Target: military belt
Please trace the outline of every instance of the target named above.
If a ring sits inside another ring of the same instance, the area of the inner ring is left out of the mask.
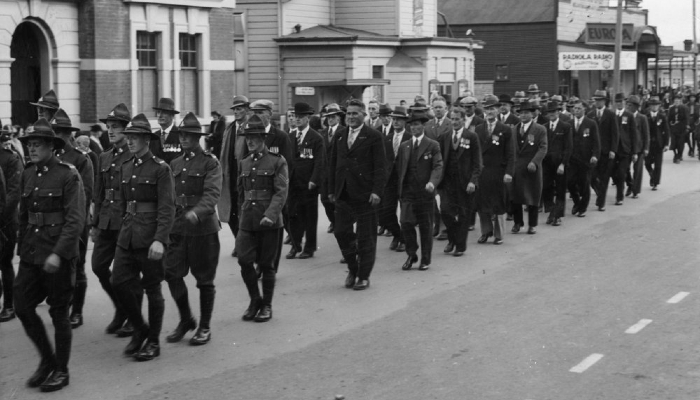
[[[201,200],[201,196],[186,196],[182,195],[184,196],[179,196],[175,198],[175,202],[176,206],[183,207],[194,206]]]
[[[106,189],[105,192],[105,199],[108,200],[112,201],[117,200],[122,200],[122,196],[120,191],[117,189]]]
[[[64,219],[63,212],[28,212],[28,223],[32,225],[39,226],[55,225],[64,223]]]
[[[248,201],[253,201],[258,200],[256,201],[265,200],[271,200],[272,196],[271,192],[267,190],[247,190],[249,191],[245,191],[245,200]]]
[[[130,201],[127,203],[127,207],[126,211],[128,214],[135,215],[138,213],[157,212],[158,204],[150,202],[144,202]]]

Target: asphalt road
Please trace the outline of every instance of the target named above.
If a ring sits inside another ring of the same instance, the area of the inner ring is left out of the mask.
[[[162,342],[162,355],[156,360],[140,364],[120,355],[128,341],[103,334],[113,310],[94,277],[90,276],[84,326],[74,331],[70,386],[47,396],[23,385],[39,361],[18,320],[0,324],[0,399],[187,399],[332,399],[341,394],[348,400],[393,399],[650,399],[696,400],[700,398],[700,364],[698,270],[700,227],[700,161],[689,159],[677,166],[667,160],[659,192],[651,192],[646,185],[639,199],[627,199],[622,207],[613,206],[613,190],[609,191],[607,212],[589,211],[586,218],[567,216],[559,228],[541,224],[536,235],[506,233],[504,245],[477,244],[478,230],[470,235],[466,256],[457,258],[441,254],[444,242],[436,242],[432,268],[427,271],[401,271],[405,255],[387,250],[390,238],[379,238],[377,262],[369,290],[360,293],[342,288],[346,272],[332,235],[325,234],[326,220],[319,223],[319,250],[311,260],[282,261],[271,322],[259,324],[239,320],[248,301],[237,263],[229,255],[234,244],[229,230],[223,229],[212,342],[202,348]],[[177,325],[177,312],[165,284],[166,311],[163,337]],[[193,307],[198,308],[198,297],[193,279],[188,279]],[[48,325],[47,306],[40,306],[40,313]]]

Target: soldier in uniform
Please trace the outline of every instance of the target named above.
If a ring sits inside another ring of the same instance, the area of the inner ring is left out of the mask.
[[[545,223],[555,226],[561,225],[561,219],[565,214],[566,194],[566,176],[573,145],[571,125],[561,120],[559,103],[550,101],[547,105],[546,114],[550,122],[545,125],[547,132],[547,153],[542,163],[543,173],[543,187],[542,194],[545,212],[551,211]]]
[[[20,186],[21,191],[18,244],[20,263],[14,287],[15,310],[29,338],[33,341],[41,356],[40,366],[27,382],[28,387],[41,387],[41,391],[57,391],[69,384],[68,364],[71,350],[72,336],[69,314],[69,309],[74,290],[75,265],[79,256],[78,241],[85,224],[84,193],[79,173],[74,166],[60,161],[54,154],[54,150],[62,148],[65,141],[55,135],[48,121],[41,117],[34,125],[33,132],[20,138],[27,145],[32,163],[28,165],[22,174]],[[48,338],[43,322],[36,312],[36,307],[45,300],[48,304],[55,331],[55,353]]]
[[[72,126],[70,119],[63,109],[58,109],[51,121],[52,128],[57,135],[64,140],[65,144],[62,148],[56,151],[56,155],[61,161],[75,166],[81,177],[85,196],[84,203],[86,206],[86,215],[89,215],[90,204],[93,198],[94,176],[94,171],[93,166],[87,154],[73,146],[74,139],[72,134],[80,129]],[[75,290],[70,317],[71,326],[75,329],[83,324],[83,319],[82,312],[85,300],[87,288],[87,276],[85,272],[85,267],[88,236],[87,220],[81,235],[79,244],[80,254],[76,267],[76,275]]]
[[[180,145],[178,131],[175,125],[174,116],[180,112],[174,108],[174,101],[169,98],[161,98],[157,106],[152,108],[156,110],[156,114],[160,128],[155,134],[156,136],[150,143],[150,151],[157,157],[168,163],[181,155],[182,151]]]
[[[665,114],[660,111],[661,102],[658,96],[652,96],[647,103],[649,108],[647,114],[650,133],[650,140],[649,155],[645,162],[645,166],[650,176],[650,185],[655,192],[660,182],[663,160],[663,153],[669,150],[669,131],[668,120]]]
[[[250,117],[244,131],[240,133],[245,139],[250,154],[240,163],[238,186],[239,202],[241,211],[239,233],[236,239],[238,251],[238,261],[241,268],[241,275],[249,293],[251,303],[241,318],[246,321],[267,322],[273,317],[271,305],[275,286],[275,267],[276,253],[281,247],[283,222],[282,210],[286,202],[289,184],[286,159],[278,154],[270,152],[265,143],[264,136],[269,134],[266,128],[269,124],[265,116],[255,115]],[[262,275],[262,297],[259,289],[255,263],[260,270]]]
[[[39,118],[43,118],[47,120],[47,121],[51,121],[56,111],[61,107],[57,99],[56,93],[51,89],[45,94],[35,103],[29,103],[36,107]]]
[[[12,263],[17,236],[18,224],[17,209],[20,198],[20,178],[24,168],[19,154],[2,146],[0,150],[0,167],[5,184],[6,198],[5,205],[1,213],[0,226],[0,271],[2,282],[0,286],[0,296],[4,295],[3,308],[0,312],[0,322],[5,322],[15,318],[13,302],[13,288],[15,273]],[[0,133],[0,142],[5,143],[11,140],[11,132],[3,129]]]
[[[161,291],[161,283],[164,278],[164,269],[162,261],[174,220],[174,188],[170,167],[162,160],[153,155],[149,149],[149,141],[157,139],[159,135],[152,133],[149,122],[144,114],[139,114],[133,118],[124,132],[127,136],[127,144],[132,157],[123,164],[121,170],[121,195],[123,199],[123,218],[121,230],[118,237],[112,279],[112,283],[116,294],[134,327],[132,339],[123,352],[126,356],[132,356],[139,361],[148,361],[160,355],[159,336],[161,331],[164,308],[164,301]],[[149,325],[145,323],[141,311],[140,296],[144,289],[148,300]]]
[[[196,333],[190,340],[191,345],[203,345],[210,341],[211,336],[210,325],[215,297],[215,289],[214,282],[219,258],[220,246],[218,232],[221,228],[215,207],[220,197],[221,187],[221,167],[215,156],[200,147],[199,140],[202,134],[201,124],[192,112],[186,114],[179,128],[180,142],[184,154],[172,161],[171,166],[175,182],[175,200],[176,208],[175,223],[170,235],[170,244],[164,259],[165,277],[180,315],[180,321],[173,333],[165,339],[171,343],[180,341],[187,332],[198,327],[192,314],[188,298],[188,293],[184,278],[190,270],[195,279],[200,292],[200,322]]]
[[[133,325],[127,321],[127,314],[117,297],[111,283],[112,273],[110,269],[115,256],[117,241],[122,224],[124,202],[121,191],[121,166],[132,156],[128,148],[124,131],[131,118],[130,112],[125,104],[120,103],[110,112],[106,118],[100,120],[107,125],[107,135],[110,141],[110,149],[100,154],[97,168],[98,176],[95,183],[94,198],[95,208],[90,235],[94,243],[92,258],[92,269],[104,290],[113,302],[116,311],[112,320],[106,328],[106,333],[124,337],[130,336],[133,332]],[[139,304],[143,294],[139,293]]]

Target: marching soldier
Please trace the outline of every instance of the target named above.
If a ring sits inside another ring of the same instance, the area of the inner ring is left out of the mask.
[[[660,182],[663,160],[663,153],[669,150],[669,130],[668,121],[666,115],[660,111],[661,102],[658,96],[652,96],[647,103],[649,108],[647,113],[650,133],[650,144],[649,155],[645,162],[645,166],[650,176],[650,185],[655,192]]]
[[[17,236],[18,226],[17,208],[20,200],[20,179],[24,168],[19,155],[13,151],[4,147],[0,147],[0,167],[5,182],[6,196],[5,206],[2,211],[0,222],[0,271],[2,282],[0,286],[0,296],[4,295],[3,308],[0,312],[0,322],[5,322],[15,318],[15,314],[13,302],[13,289],[15,273],[12,263]],[[11,131],[2,130],[0,134],[0,142],[4,143],[11,140]]]
[[[124,200],[121,190],[122,177],[121,172],[123,164],[132,157],[128,147],[124,131],[131,119],[130,112],[125,104],[120,103],[110,112],[106,118],[100,120],[107,125],[107,133],[110,143],[110,149],[100,154],[97,168],[98,176],[95,183],[94,200],[95,206],[91,232],[91,237],[94,243],[92,257],[92,270],[98,278],[100,284],[112,301],[116,311],[112,320],[106,328],[106,334],[116,334],[120,337],[126,337],[133,334],[133,325],[127,321],[127,314],[117,297],[111,283],[112,272],[110,268],[115,257],[117,242],[122,223]],[[139,293],[139,304],[143,294]]]
[[[281,247],[283,225],[282,210],[287,199],[288,182],[287,164],[285,158],[268,150],[263,137],[268,134],[266,127],[269,123],[264,116],[256,115],[250,117],[244,131],[239,134],[245,137],[249,155],[241,161],[238,182],[239,205],[241,211],[239,233],[236,238],[241,275],[249,293],[250,303],[242,318],[246,321],[267,322],[273,317],[271,305],[275,286],[275,262],[278,252]],[[260,269],[262,276],[262,295],[261,297],[255,265]]]
[[[56,111],[61,107],[57,99],[56,93],[51,89],[45,94],[35,103],[29,103],[36,107],[39,118],[43,118],[47,120],[47,121],[51,121]]]
[[[20,258],[20,264],[15,282],[15,310],[27,334],[39,351],[41,358],[40,366],[27,382],[28,387],[39,387],[46,392],[59,390],[69,384],[68,362],[70,357],[72,338],[69,309],[74,291],[75,265],[79,256],[79,238],[85,224],[86,212],[84,193],[79,173],[72,165],[62,162],[54,155],[54,151],[63,147],[64,141],[55,135],[48,121],[41,117],[34,125],[34,131],[19,139],[28,146],[31,162],[23,172],[20,185],[22,196],[20,201],[18,246]],[[55,353],[50,342],[41,318],[36,314],[36,307],[46,299],[55,330]]]
[[[184,154],[172,161],[171,167],[175,182],[175,199],[176,209],[175,222],[170,235],[170,245],[164,259],[165,277],[180,314],[180,321],[174,332],[165,339],[171,343],[180,341],[187,332],[198,327],[190,309],[187,287],[184,281],[189,269],[195,278],[200,292],[200,322],[196,333],[190,340],[190,345],[203,345],[211,340],[210,320],[212,316],[215,297],[214,281],[218,264],[220,248],[218,232],[221,228],[215,208],[220,196],[221,184],[221,167],[215,156],[200,147],[199,140],[202,134],[201,126],[195,115],[191,112],[186,114],[179,128],[180,142]]]
[[[155,134],[156,136],[150,143],[150,151],[157,157],[168,163],[181,155],[182,151],[180,145],[178,131],[174,121],[175,114],[181,113],[174,108],[174,101],[169,98],[161,98],[157,106],[152,108],[156,110],[156,114],[160,128]]]
[[[86,210],[86,216],[89,212],[90,204],[92,200],[94,183],[94,171],[92,163],[87,155],[82,151],[73,146],[73,132],[79,131],[79,128],[73,127],[70,119],[63,109],[58,109],[51,121],[52,128],[57,135],[64,140],[65,144],[62,148],[56,151],[56,155],[61,161],[75,166],[81,177],[84,191]],[[75,329],[83,324],[83,319],[82,312],[85,300],[87,288],[87,276],[85,272],[85,268],[88,234],[87,220],[80,238],[79,246],[80,254],[76,267],[76,275],[75,290],[70,317],[71,326]]]
[[[127,137],[127,144],[132,157],[121,166],[121,195],[123,199],[123,223],[118,237],[112,279],[115,292],[134,328],[132,339],[125,349],[123,354],[134,357],[137,361],[149,361],[160,355],[159,337],[161,332],[164,309],[164,301],[161,290],[161,283],[164,278],[164,269],[162,261],[174,218],[173,180],[169,166],[162,160],[153,155],[149,149],[149,142],[158,138],[158,134],[152,133],[148,119],[142,114],[138,114],[131,121],[124,132]],[[144,289],[148,298],[149,324],[145,323],[141,312],[140,295]]]
[[[566,196],[566,176],[573,145],[571,126],[560,119],[560,107],[558,102],[549,102],[547,106],[546,115],[550,122],[545,126],[547,130],[547,154],[542,162],[543,174],[543,188],[542,195],[545,208],[545,212],[551,211],[545,223],[558,227],[565,212]]]

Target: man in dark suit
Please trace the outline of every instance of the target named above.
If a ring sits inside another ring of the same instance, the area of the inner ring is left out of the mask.
[[[634,115],[624,109],[624,94],[618,93],[614,98],[616,122],[618,126],[619,138],[618,150],[615,159],[613,177],[616,187],[616,205],[622,205],[624,198],[624,189],[626,176],[631,163],[635,163],[638,158],[638,154],[641,149],[641,141],[637,129]]]
[[[566,196],[566,176],[573,145],[571,126],[560,119],[560,107],[558,102],[550,102],[547,104],[546,115],[550,122],[545,125],[547,132],[547,154],[542,162],[543,174],[543,189],[542,194],[545,211],[551,211],[545,223],[558,227],[565,212]]]
[[[174,107],[174,101],[169,98],[161,98],[157,106],[152,108],[156,111],[157,120],[161,128],[154,133],[159,137],[150,141],[150,151],[157,157],[163,160],[168,164],[173,160],[182,154],[181,146],[179,140],[179,134],[178,129],[175,125],[174,120],[174,115],[180,113]]]
[[[295,103],[294,110],[297,132],[292,144],[294,161],[294,169],[290,176],[288,201],[290,220],[289,224],[292,247],[286,258],[291,259],[295,258],[300,251],[298,258],[303,259],[312,258],[317,248],[318,199],[319,189],[322,183],[322,177],[325,172],[325,150],[323,137],[317,132],[309,127],[309,118],[315,112],[306,102]],[[301,240],[306,237],[303,250]]]
[[[380,106],[378,100],[372,99],[367,106],[367,110],[368,114],[365,118],[365,124],[372,129],[379,130],[381,125],[381,121],[379,115]]]
[[[432,99],[432,109],[435,115],[435,118],[428,121],[425,125],[425,134],[427,137],[437,141],[440,143],[443,135],[450,134],[452,130],[450,119],[448,115],[447,103],[444,97],[439,96]]]
[[[406,131],[406,124],[409,117],[406,107],[398,106],[390,115],[393,121],[393,126],[391,135],[384,138],[386,159],[387,181],[383,194],[378,217],[380,225],[390,232],[393,238],[389,248],[396,251],[401,252],[405,251],[405,246],[396,212],[399,199],[397,160],[401,143],[411,139],[411,135]]]
[[[392,120],[391,114],[393,110],[391,108],[388,103],[382,103],[379,107],[379,119],[381,123],[377,129],[381,132],[384,138],[391,135],[393,133]]]
[[[484,123],[484,119],[480,117],[476,114],[477,99],[471,96],[467,96],[460,101],[460,105],[465,111],[465,129],[472,132],[476,132],[476,127]],[[469,206],[468,225],[468,230],[475,230],[476,212],[476,208],[474,202],[474,197],[469,199],[473,203]],[[442,233],[438,236],[438,240],[442,240],[446,239],[446,233]]]
[[[327,121],[326,126],[320,133],[324,140],[324,146],[326,153],[326,161],[330,160],[331,152],[335,142],[335,138],[347,130],[345,127],[340,125],[340,123],[343,113],[338,104],[333,103],[328,105],[324,114],[323,114]],[[330,224],[326,233],[333,233],[334,229],[335,215],[335,204],[329,200],[329,195],[333,192],[329,185],[328,178],[329,174],[327,170],[322,174],[321,201]]]
[[[688,131],[685,136],[689,148],[688,155],[690,157],[694,157],[697,139],[695,131],[700,120],[700,108],[697,102],[697,97],[695,93],[690,93],[688,96],[688,100],[686,106],[688,109],[689,120],[689,124]]]
[[[585,116],[585,107],[581,100],[576,99],[572,103],[573,146],[567,174],[567,184],[573,203],[572,214],[577,215],[579,217],[585,217],[590,199],[591,181],[591,174],[600,157],[600,139],[598,133],[598,127],[595,121]]]
[[[418,260],[417,251],[419,247],[415,229],[418,225],[421,239],[421,254],[419,270],[428,270],[431,263],[432,244],[433,206],[435,190],[440,183],[442,172],[442,160],[439,144],[424,134],[424,125],[430,118],[423,112],[413,112],[408,122],[413,138],[401,144],[397,161],[399,198],[401,203],[401,230],[406,243],[407,261],[402,265],[402,270],[409,270]]]
[[[674,96],[674,103],[670,107],[668,113],[668,120],[670,125],[671,141],[671,146],[674,152],[674,156],[673,163],[679,163],[683,160],[683,152],[685,145],[685,136],[690,124],[690,116],[688,107],[682,104],[682,95],[679,93]]]
[[[597,195],[596,202],[599,211],[605,211],[605,204],[610,177],[613,171],[615,156],[618,148],[619,140],[618,126],[615,117],[615,113],[606,108],[606,101],[607,95],[604,90],[597,90],[592,98],[595,102],[595,108],[588,114],[588,118],[595,120],[597,124],[601,148],[601,156],[593,172],[591,184]]]
[[[514,103],[510,95],[506,94],[503,94],[499,96],[500,111],[498,115],[498,120],[504,124],[512,127],[516,125],[520,122],[519,118],[511,112]]]
[[[329,168],[329,187],[333,189],[333,194],[329,195],[330,200],[336,202],[335,229],[334,233],[344,258],[348,265],[349,273],[345,281],[345,287],[361,290],[369,288],[369,279],[376,257],[377,223],[375,209],[381,201],[380,195],[383,191],[386,183],[385,150],[380,133],[364,124],[365,106],[361,101],[352,98],[347,105],[346,119],[349,129],[338,137],[332,149]],[[356,232],[352,227],[357,224]]]
[[[650,185],[655,192],[660,182],[663,160],[663,153],[669,150],[669,129],[667,117],[660,110],[661,102],[658,96],[652,96],[647,103],[649,108],[647,113],[650,132],[650,138],[649,155],[645,162],[645,166],[650,176]]]
[[[205,140],[207,144],[209,151],[213,154],[218,158],[222,157],[221,156],[221,150],[223,135],[224,131],[226,127],[226,122],[224,117],[220,115],[217,111],[212,111],[211,114],[212,120],[209,126],[208,134]]]
[[[638,147],[637,160],[632,165],[632,173],[628,170],[626,175],[627,191],[625,195],[636,199],[641,191],[642,183],[642,178],[644,167],[644,161],[649,152],[649,141],[650,143],[649,126],[647,116],[638,111],[641,106],[641,101],[639,97],[635,95],[630,95],[626,102],[626,110],[634,116],[640,142]]]
[[[542,161],[547,152],[547,132],[544,126],[537,124],[534,120],[534,111],[539,109],[539,100],[530,100],[522,105],[520,115],[521,123],[515,126],[516,138],[516,145],[515,166],[511,194],[511,199],[514,216],[514,225],[511,232],[517,234],[524,225],[523,212],[523,205],[527,205],[528,213],[528,234],[535,234],[538,223],[538,207],[540,202],[542,187]]]
[[[441,215],[447,229],[448,243],[443,253],[453,253],[454,257],[462,256],[466,250],[467,245],[469,214],[477,210],[471,209],[475,204],[473,197],[478,183],[482,167],[481,151],[477,134],[464,128],[465,111],[460,108],[454,108],[449,115],[453,127],[452,132],[441,137],[441,150],[443,166],[443,178],[438,186],[441,202]],[[487,115],[497,107],[498,99],[491,95],[485,99],[484,108]],[[477,129],[481,129],[482,124]]]

